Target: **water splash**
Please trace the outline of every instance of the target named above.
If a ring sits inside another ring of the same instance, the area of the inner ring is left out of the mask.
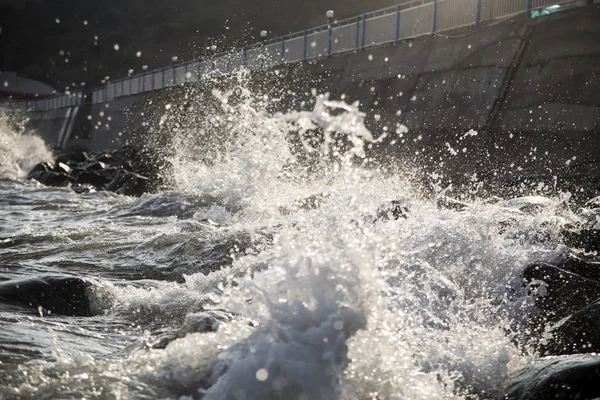
[[[25,130],[16,131],[14,124],[11,124],[9,116],[4,111],[0,110],[0,177],[12,179],[23,178],[33,166],[43,161],[52,161],[52,154],[42,139],[35,135],[23,131]]]
[[[132,352],[117,365],[106,360],[64,363],[59,368],[73,373],[48,379],[56,365],[31,376],[31,386],[42,385],[32,398],[63,384],[89,394],[91,389],[75,377],[84,373],[103,383],[106,391],[116,396],[223,399],[406,399],[495,397],[509,374],[531,360],[526,343],[516,343],[520,328],[532,306],[521,284],[521,273],[528,262],[554,259],[564,250],[557,239],[562,226],[576,218],[559,198],[524,198],[506,202],[481,199],[459,205],[462,211],[446,208],[434,198],[424,196],[410,184],[409,171],[390,174],[369,165],[365,147],[383,137],[366,129],[359,106],[331,100],[326,96],[315,96],[312,110],[273,114],[268,111],[269,100],[252,93],[241,84],[230,91],[212,91],[219,108],[194,131],[175,130],[171,161],[177,191],[187,193],[184,199],[207,198],[189,218],[213,218],[232,229],[270,238],[245,249],[229,249],[230,265],[208,275],[196,273],[185,276],[185,283],[111,288],[109,293],[116,298],[115,314],[123,316],[142,311],[135,321],[143,327],[156,317],[175,324],[205,307],[221,308],[239,315],[230,321],[223,321],[210,332],[192,332],[172,340],[163,348],[146,348]],[[201,130],[204,144],[218,142],[208,158],[188,143],[189,136]],[[162,232],[142,246],[159,246],[180,231]],[[391,204],[402,204],[404,217],[385,210]]]

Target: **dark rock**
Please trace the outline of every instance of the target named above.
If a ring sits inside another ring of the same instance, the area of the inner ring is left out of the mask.
[[[0,302],[32,308],[45,315],[89,316],[94,315],[90,302],[89,295],[89,291],[93,286],[92,282],[76,277],[66,277],[46,276],[48,277],[34,278],[16,281],[10,281],[0,284]]]
[[[585,278],[552,265],[541,263],[538,263],[527,266],[523,274],[525,283],[529,288],[531,295],[535,297],[536,304],[542,312],[546,322],[555,322],[572,314],[584,308],[589,304],[597,300],[600,296],[600,283],[596,281]]]
[[[140,196],[145,193],[150,191],[151,185],[149,179],[141,175],[123,169],[119,169],[111,181],[106,187],[107,190],[120,194],[131,196]]]
[[[552,327],[548,334],[551,336],[541,343],[540,348],[541,355],[557,355],[596,352],[600,352],[600,303],[596,302],[568,317],[560,321]]]
[[[47,172],[39,171],[34,173],[30,173],[28,177],[30,179],[34,179],[45,185],[50,186],[66,186],[70,183],[71,179],[67,174],[51,171]]]
[[[600,385],[598,381],[600,376],[600,355],[575,355],[559,357],[551,357],[543,359],[524,369],[511,379],[504,392],[498,399],[507,400],[545,400],[550,399],[577,400],[592,399],[600,397]]]
[[[39,172],[46,172],[53,171],[54,169],[54,165],[48,162],[44,162],[37,164],[29,173],[26,179],[32,179],[30,175],[35,174]]]
[[[66,164],[61,162],[56,162],[55,165],[54,171],[56,172],[63,173],[67,175],[71,174],[72,170],[73,169]]]
[[[600,251],[600,230],[594,229],[583,228],[578,230],[569,230],[562,232],[563,239],[565,244],[570,247],[573,248],[583,249],[589,252],[596,251]]]
[[[83,184],[93,185],[97,188],[102,188],[106,186],[106,185],[110,183],[110,177],[104,176],[95,172],[90,170],[91,171],[84,171],[78,174],[75,183],[82,185]]]
[[[141,153],[130,147],[125,147],[110,153],[101,153],[91,156],[84,152],[65,153],[57,157],[55,164],[43,163],[36,166],[30,173],[28,177],[50,186],[66,186],[71,182],[73,190],[79,193],[85,193],[92,189],[109,190],[121,194],[132,196],[140,196],[144,193],[156,191],[164,183],[164,179],[160,173],[160,166],[155,159]]]
[[[94,161],[97,161],[112,165],[116,162],[116,160],[111,153],[102,153],[95,155],[93,158]]]
[[[565,260],[560,264],[560,268],[583,277],[587,279],[598,281],[600,282],[600,260],[596,259],[590,259],[590,257],[586,257],[573,254],[569,254]]]

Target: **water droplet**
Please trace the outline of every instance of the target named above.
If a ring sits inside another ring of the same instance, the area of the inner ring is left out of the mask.
[[[136,53],[136,57],[139,57],[137,58],[141,57],[142,53],[141,51],[137,51]]]
[[[118,44],[114,44],[113,48],[114,48],[115,51],[118,51],[120,47],[119,46]]]
[[[256,371],[256,379],[262,382],[266,380],[268,377],[268,372],[266,369],[262,368]]]

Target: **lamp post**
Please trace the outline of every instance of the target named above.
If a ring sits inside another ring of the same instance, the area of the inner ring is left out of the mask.
[[[335,14],[333,10],[327,10],[326,12],[328,31],[328,56],[331,56],[332,50],[332,27],[333,19]]]

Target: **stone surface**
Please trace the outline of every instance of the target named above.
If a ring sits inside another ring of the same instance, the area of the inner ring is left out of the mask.
[[[549,264],[539,263],[528,265],[523,273],[525,285],[527,284],[531,294],[535,297],[536,303],[543,315],[545,322],[556,322],[584,308],[588,305],[600,298],[600,282],[584,278],[578,275]]]
[[[600,352],[600,303],[596,302],[553,325],[547,334],[548,337],[540,344],[540,353],[544,355],[560,355],[580,353]]]
[[[600,356],[594,355],[575,355],[563,357],[551,357],[543,359],[524,369],[511,379],[502,395],[498,396],[498,400],[546,400],[550,399],[575,400],[593,399],[600,397],[600,386],[597,381],[600,374]]]

